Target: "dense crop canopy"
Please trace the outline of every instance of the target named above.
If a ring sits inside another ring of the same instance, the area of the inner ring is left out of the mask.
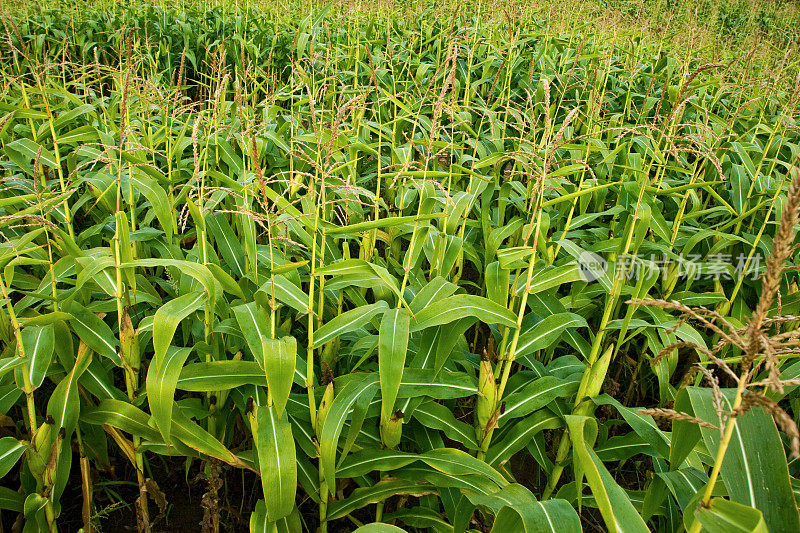
[[[800,144],[796,96],[782,83],[791,63],[767,92],[724,82],[730,65],[664,54],[646,39],[611,38],[579,29],[564,36],[525,18],[492,25],[480,17],[391,16],[379,10],[348,15],[329,8],[298,21],[237,10],[190,12],[140,6],[120,11],[91,8],[71,18],[55,10],[7,19],[0,63],[6,78],[0,91],[0,412],[5,414],[0,442],[0,510],[21,514],[27,532],[102,528],[116,470],[136,478],[136,523],[143,532],[168,517],[166,466],[199,474],[207,491],[202,504],[204,530],[299,531],[419,531],[666,531],[799,531],[796,451],[797,325],[800,303],[795,271],[789,270],[800,192],[792,183]],[[234,482],[254,497],[228,495]]]

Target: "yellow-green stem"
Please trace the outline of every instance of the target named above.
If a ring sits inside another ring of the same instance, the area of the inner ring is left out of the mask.
[[[736,416],[731,416],[728,420],[716,455],[714,464],[702,499],[700,505],[704,507],[708,507],[710,503],[715,485],[718,478],[725,455],[731,440],[733,431],[736,423]],[[739,409],[742,401],[742,394],[744,390],[745,380],[743,378],[737,388],[737,390],[733,405],[733,410]],[[700,533],[702,525],[696,518],[688,530],[688,533]]]

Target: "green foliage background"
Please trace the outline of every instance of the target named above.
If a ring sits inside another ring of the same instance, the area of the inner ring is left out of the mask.
[[[124,463],[139,489],[138,526],[165,519],[155,474],[162,457],[185,458],[187,469],[200,467],[208,488],[203,527],[207,529],[392,531],[387,522],[422,531],[698,530],[795,531],[800,525],[796,501],[797,463],[787,459],[792,443],[761,406],[740,415],[723,463],[717,460],[723,411],[736,403],[734,379],[720,371],[716,396],[695,367],[707,367],[720,334],[667,309],[631,302],[647,297],[706,307],[735,329],[748,324],[798,157],[798,69],[792,8],[770,3],[589,4],[556,16],[535,5],[366,4],[205,6],[109,5],[94,3],[16,8],[3,17],[0,101],[0,304],[0,408],[9,421],[0,440],[0,509],[30,531],[105,527],[106,501],[120,500],[109,480],[112,464]],[[225,510],[227,480],[236,470],[261,481],[264,493],[238,517]],[[795,269],[788,269],[770,315],[800,315]],[[789,381],[783,391],[766,394],[792,419],[798,386]],[[797,379],[800,365],[793,350],[779,355],[782,378]],[[671,408],[694,419],[664,423],[639,408]],[[64,493],[84,491],[81,518],[65,513]],[[742,353],[731,345],[713,354],[737,369]],[[709,507],[697,504],[717,466],[721,468]],[[797,321],[789,318],[770,327],[791,338]],[[585,277],[586,257],[602,258],[602,268]]]

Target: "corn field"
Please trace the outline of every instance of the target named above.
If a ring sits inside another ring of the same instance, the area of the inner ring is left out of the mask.
[[[344,2],[325,5],[108,4],[85,1],[0,9],[0,267],[0,531],[410,532],[800,532],[800,389],[800,298],[795,231],[800,211],[800,56],[796,51],[797,12],[746,5],[731,19],[730,2],[707,9],[713,46],[695,45],[686,32],[672,41],[640,27],[547,16],[518,3]]]

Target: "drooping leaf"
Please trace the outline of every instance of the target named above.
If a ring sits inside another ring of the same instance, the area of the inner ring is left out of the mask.
[[[294,337],[288,336],[280,339],[274,339],[262,338],[262,347],[264,359],[264,367],[270,394],[274,403],[276,417],[281,418],[289,396],[294,378],[296,361],[297,343]]]
[[[421,482],[401,480],[388,480],[379,482],[372,486],[355,489],[347,498],[331,503],[328,508],[328,520],[334,520],[339,519],[364,506],[381,501],[389,497],[403,494],[420,496],[432,491],[433,487],[427,483]]]
[[[800,517],[791,486],[784,447],[773,418],[760,407],[754,407],[741,416],[737,417],[729,445],[725,454],[720,473],[732,501],[761,511],[764,522],[771,531],[791,531],[800,530]],[[687,401],[679,397],[680,402],[676,402],[676,406],[686,407],[689,413],[715,425],[720,423],[713,401],[712,390],[707,388],[687,387],[685,391]],[[697,437],[701,436],[712,457],[716,455],[720,440],[720,431],[701,427],[698,434],[683,423],[676,424],[672,440],[675,446],[681,446],[685,451],[686,443],[677,442],[678,438],[691,440],[692,432]],[[723,389],[724,409],[731,411],[736,391],[732,389]],[[674,466],[679,463],[681,453],[671,457]]]
[[[335,492],[335,465],[338,440],[345,422],[354,404],[361,399],[367,398],[371,399],[377,391],[379,384],[378,376],[374,374],[365,374],[362,378],[349,381],[336,395],[323,424],[320,437],[320,467],[321,473],[328,484],[330,492]]]
[[[263,293],[268,301],[272,300],[273,294],[277,301],[281,302],[302,313],[308,312],[309,299],[308,295],[283,275],[279,274],[275,274],[272,279],[263,284],[258,291]]]
[[[111,399],[102,400],[99,405],[81,411],[81,420],[86,423],[98,425],[107,424],[130,434],[155,442],[160,442],[162,438],[159,432],[149,424],[151,416],[126,401]]]
[[[24,501],[25,499],[24,495],[7,487],[0,487],[0,509],[7,510],[18,513],[22,513],[24,508]]]
[[[577,479],[582,483],[583,476],[585,475],[608,530],[614,532],[648,532],[648,528],[625,492],[617,483],[597,456],[592,447],[597,435],[597,424],[595,419],[583,416],[567,415],[566,420],[576,459],[574,465]]]
[[[708,507],[700,506],[695,513],[695,517],[702,525],[705,532],[712,533],[765,533],[769,531],[765,523],[761,512],[753,508],[721,498],[713,498],[709,503]]]
[[[510,327],[516,327],[516,316],[506,308],[488,299],[472,295],[454,295],[431,303],[415,315],[415,320],[411,326],[411,331],[418,331],[431,327],[446,324],[465,317],[475,317],[487,324],[499,324]]]
[[[553,533],[566,532],[578,532],[582,531],[580,520],[574,508],[566,500],[556,499],[539,502],[529,490],[517,483],[508,485],[494,494],[469,496],[473,503],[489,507],[495,514],[495,520],[491,531],[497,533],[508,531],[518,531],[527,533],[552,531]]]
[[[206,227],[210,230],[218,249],[229,269],[237,277],[241,277],[246,270],[246,258],[241,244],[223,213],[214,213],[206,216]]]
[[[314,348],[320,347],[335,338],[345,333],[356,330],[368,323],[372,317],[388,309],[388,304],[382,300],[373,304],[358,307],[340,314],[320,327],[314,334]]]
[[[192,293],[186,294],[169,301],[157,310],[153,320],[153,346],[154,350],[153,363],[160,372],[167,360],[167,352],[178,325],[181,321],[203,306],[207,295],[199,290]],[[188,354],[182,354],[184,358],[182,364]]]
[[[539,350],[547,348],[555,342],[564,331],[569,328],[588,327],[586,320],[582,317],[573,313],[560,313],[548,316],[538,323],[530,330],[520,335],[517,346],[516,356],[519,358],[525,357]]]
[[[23,345],[25,350],[25,354],[29,362],[29,378],[34,388],[41,386],[51,362],[55,344],[55,339],[54,328],[52,324],[35,327],[30,326],[23,329],[22,333]]]
[[[503,437],[494,441],[487,451],[485,459],[488,464],[497,465],[509,459],[512,455],[525,447],[536,434],[545,429],[553,429],[563,426],[560,418],[548,410],[542,409],[516,423],[510,430],[503,434]]]
[[[427,427],[442,432],[449,438],[464,445],[467,449],[476,450],[480,447],[475,439],[475,433],[474,428],[461,421],[457,420],[452,411],[443,405],[430,401],[422,404],[414,410],[414,418]]]
[[[0,439],[0,477],[4,477],[14,466],[27,448],[24,443],[12,437],[4,437]]]
[[[578,383],[574,381],[563,380],[552,376],[545,376],[531,382],[520,390],[516,391],[504,398],[505,408],[498,418],[498,424],[502,425],[507,421],[517,417],[523,417],[547,405],[555,399],[574,395],[578,389]]]
[[[164,357],[160,359],[154,358],[148,370],[146,381],[147,398],[154,421],[163,436],[165,442],[170,442],[171,436],[172,414],[176,386],[185,362],[193,348],[177,348],[173,346],[169,346]]]
[[[75,364],[65,378],[56,386],[47,403],[47,414],[53,417],[56,428],[65,430],[67,437],[71,436],[78,422],[80,407],[78,391],[78,380],[92,361],[92,352],[83,345],[79,351]]]
[[[130,177],[132,183],[136,190],[144,195],[150,203],[157,218],[168,240],[172,241],[173,229],[172,209],[166,193],[162,187],[153,179],[141,172],[133,172]]]
[[[290,514],[294,507],[297,484],[297,468],[294,439],[292,435],[292,427],[287,417],[282,420],[278,417],[274,407],[261,406],[255,407],[257,427],[253,428],[255,445],[257,449],[267,518],[272,523]]]
[[[174,408],[172,414],[173,418],[171,428],[171,432],[173,439],[177,439],[187,446],[205,455],[216,458],[231,465],[239,467],[243,466],[242,461],[231,452],[212,435],[186,416],[181,408]]]
[[[409,337],[410,315],[406,309],[397,309],[384,312],[380,327],[378,351],[380,386],[382,398],[381,419],[388,420],[391,416],[402,379]]]
[[[183,367],[175,387],[185,391],[201,392],[211,390],[225,390],[247,385],[267,386],[266,374],[260,364],[254,361],[232,360],[216,361],[191,363]]]
[[[108,358],[117,366],[121,365],[121,360],[117,351],[118,341],[108,325],[94,314],[90,312],[78,304],[74,302],[69,305],[68,310],[72,316],[70,320],[70,324],[74,329],[80,339],[84,342],[97,354]]]
[[[270,335],[270,327],[269,317],[264,309],[259,306],[254,302],[231,307],[233,311],[242,333],[253,355],[263,369],[264,367],[264,352],[263,339],[269,339]]]

